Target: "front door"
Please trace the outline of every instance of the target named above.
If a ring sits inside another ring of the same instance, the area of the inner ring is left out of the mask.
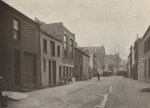
[[[56,61],[52,61],[52,75],[51,79],[52,77],[52,82],[50,83],[55,84],[56,84]]]
[[[51,85],[51,60],[49,60],[49,85]]]
[[[36,82],[35,83],[36,79],[35,74],[36,76],[35,71],[35,66],[36,60],[35,59],[35,55],[31,53],[25,52],[24,55],[24,63],[23,61],[24,65],[24,73],[23,71],[24,77],[24,83],[25,87],[27,85],[31,86],[29,85],[34,85]]]

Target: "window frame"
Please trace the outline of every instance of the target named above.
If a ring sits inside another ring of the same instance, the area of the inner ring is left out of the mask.
[[[13,25],[12,27],[13,29],[13,39],[19,41],[21,41],[20,30],[21,32],[20,28],[21,29],[20,25],[20,21],[16,18],[13,18],[12,24],[13,22],[12,26]],[[16,33],[16,38],[14,34]]]
[[[57,57],[60,57],[60,46],[57,46]]]
[[[47,54],[47,40],[45,39],[43,39],[43,53]],[[45,40],[46,43],[44,43]]]
[[[50,41],[50,45],[51,53],[51,57],[55,57],[55,42],[54,41]]]

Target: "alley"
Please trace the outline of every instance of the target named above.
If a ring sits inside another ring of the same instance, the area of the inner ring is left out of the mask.
[[[149,83],[143,82],[137,80],[133,80],[133,78],[129,78],[119,77],[117,81],[113,84],[112,92],[109,94],[108,99],[106,104],[106,108],[150,108],[150,102],[149,104],[150,96],[149,92],[142,92],[140,91],[144,88],[150,88],[150,87]]]
[[[118,76],[112,76],[110,77],[102,77],[100,82],[99,80],[98,82],[97,78],[94,78],[87,81],[81,81],[73,83],[68,85],[60,86],[52,88],[48,88],[41,90],[34,91],[32,92],[28,92],[28,97],[25,99],[20,100],[22,101],[11,102],[8,107],[9,108],[95,108],[95,106],[100,105],[104,98],[104,94],[108,94],[108,87],[114,82],[117,77]]]

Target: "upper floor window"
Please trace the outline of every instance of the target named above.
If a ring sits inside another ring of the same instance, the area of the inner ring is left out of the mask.
[[[64,34],[64,54],[67,58],[67,36],[68,35]]]
[[[43,53],[47,53],[47,40],[43,39]]]
[[[60,57],[60,46],[57,46],[57,56]]]
[[[74,40],[70,39],[70,58],[74,59],[73,58],[73,41]]]
[[[17,40],[20,40],[19,31],[19,21],[15,19],[13,19],[13,38]]]
[[[56,56],[55,55],[55,43],[52,41],[50,41],[51,54],[52,57]]]

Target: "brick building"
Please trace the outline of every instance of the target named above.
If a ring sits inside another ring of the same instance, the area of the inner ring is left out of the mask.
[[[43,31],[41,31],[40,33],[40,37],[41,53],[41,85],[44,86],[55,85],[59,84],[60,79],[63,77],[62,68],[63,70],[62,63],[62,41],[54,37]]]
[[[138,79],[139,76],[138,75],[141,75],[138,73],[139,57],[144,55],[143,54],[141,54],[142,51],[141,51],[142,49],[141,48],[143,47],[141,46],[142,45],[142,38],[139,38],[135,41],[135,43],[134,43],[134,51],[135,53],[134,53],[134,71],[133,72],[134,75],[133,76],[134,76],[134,79]],[[140,53],[141,55],[139,55]],[[141,48],[140,47],[141,47]],[[140,49],[141,49],[141,50]]]
[[[94,69],[93,66],[94,60],[93,62],[94,58],[94,54],[97,58],[97,71],[102,74],[103,73],[103,69],[102,68],[104,64],[104,59],[106,54],[105,53],[105,49],[103,45],[99,47],[92,47],[94,46],[90,47],[82,47],[78,48],[85,52],[89,52],[88,53],[90,57],[89,60],[89,64],[91,72],[92,72],[92,76],[90,77],[93,77],[94,70],[92,69]]]
[[[75,38],[75,34],[70,32],[63,24],[64,23],[53,23],[49,24],[42,24],[41,27],[42,30],[47,32],[49,34],[62,41],[63,46],[62,49],[62,54],[63,70],[63,76],[66,77],[72,77],[72,74],[74,70],[74,48]]]
[[[75,58],[74,62],[75,66],[75,81],[84,80],[89,79],[89,70],[88,72],[89,68],[89,55],[77,48],[75,48]]]
[[[83,55],[79,49],[77,48],[75,48],[75,57],[74,61],[75,69],[74,67],[75,71],[74,69],[75,77],[75,81],[80,81],[82,77],[83,69]]]
[[[144,58],[143,56],[144,62],[144,70],[145,74],[144,72],[145,80],[146,82],[150,82],[150,26],[149,26],[143,37],[144,49]]]
[[[0,73],[3,78],[3,89],[8,90],[20,89],[32,87],[32,88],[36,87],[41,84],[40,83],[40,44],[39,25],[35,22],[20,12],[10,6],[2,1],[0,1],[0,62],[0,67],[1,71]]]

